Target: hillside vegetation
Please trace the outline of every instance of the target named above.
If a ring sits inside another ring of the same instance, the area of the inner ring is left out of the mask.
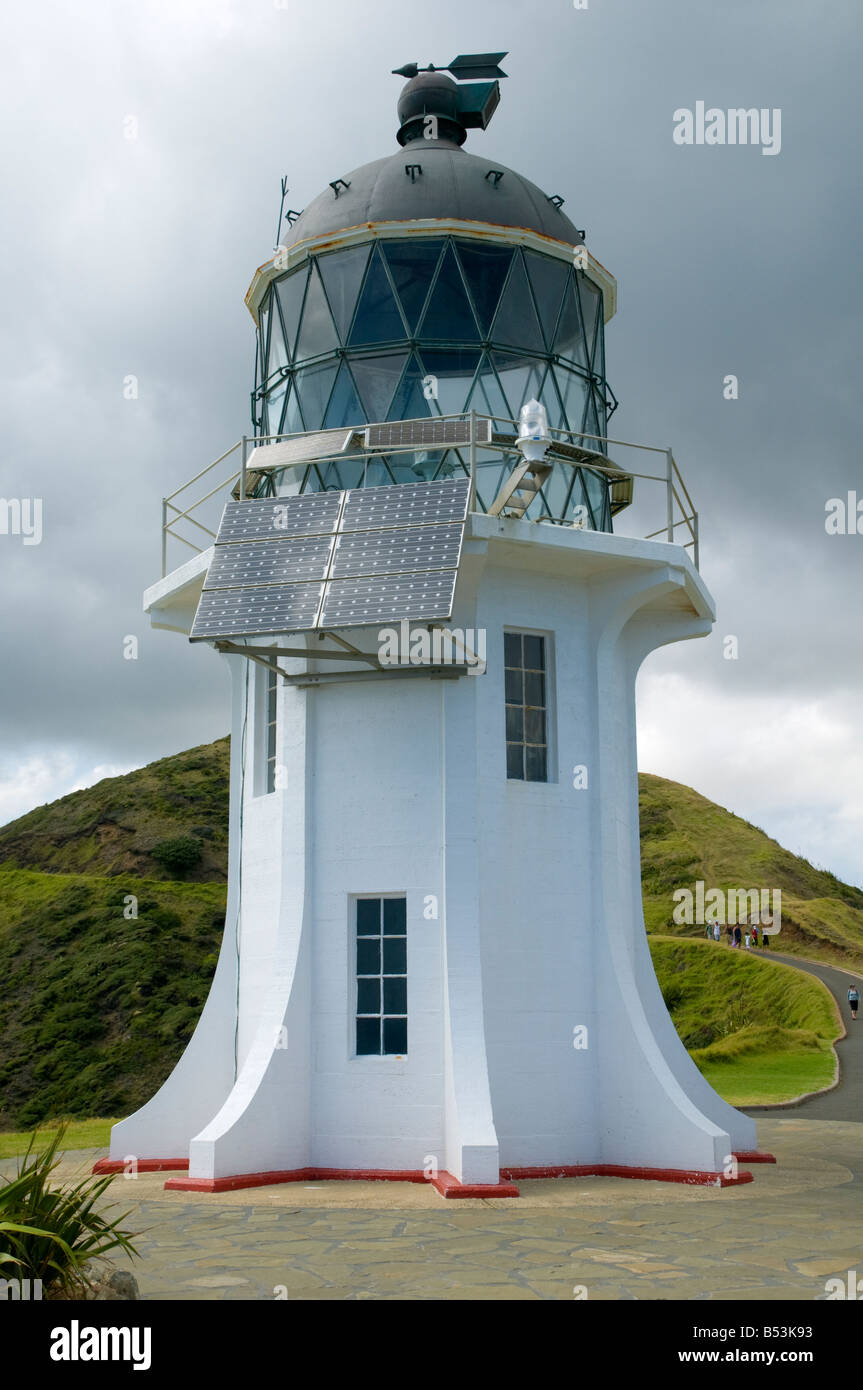
[[[128,1113],[150,1097],[178,1059],[194,1027],[212,978],[224,923],[227,844],[229,740],[225,738],[62,798],[0,829],[0,1130],[28,1126],[62,1114],[82,1117]],[[658,977],[680,1036],[713,1085],[736,1103],[795,1095],[830,1083],[834,1062],[830,1044],[839,1029],[830,996],[818,982],[786,970],[777,989],[778,966],[703,940],[703,927],[673,924],[673,891],[702,879],[709,887],[781,888],[783,929],[773,948],[858,967],[863,966],[863,894],[788,852],[756,828],[681,785],[644,774],[640,779],[645,913]]]

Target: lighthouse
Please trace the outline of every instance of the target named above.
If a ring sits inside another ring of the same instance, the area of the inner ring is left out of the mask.
[[[155,1097],[113,1129],[107,1170],[134,1157],[140,1167],[177,1169],[168,1186],[206,1191],[318,1177],[428,1180],[443,1197],[518,1196],[520,1178],[602,1173],[721,1185],[750,1179],[737,1160],[757,1157],[754,1123],[722,1100],[702,1077],[675,1033],[652,967],[642,915],[634,685],[640,663],[657,647],[709,633],[715,609],[686,538],[673,509],[685,492],[670,454],[659,452],[664,491],[660,532],[646,539],[625,534],[625,520],[644,467],[623,463],[608,430],[616,399],[606,377],[605,329],[616,308],[616,282],[564,209],[564,198],[477,151],[500,98],[503,54],[461,55],[447,69],[403,67],[395,150],[355,170],[335,169],[303,212],[286,211],[275,255],[255,273],[246,300],[257,330],[251,437],[235,451],[212,537],[146,591],[151,624],[209,645],[232,683],[230,847],[225,933],[209,997],[186,1051]]]

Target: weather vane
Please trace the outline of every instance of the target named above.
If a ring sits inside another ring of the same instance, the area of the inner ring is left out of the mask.
[[[429,64],[423,71],[448,71],[458,80],[467,80],[485,78],[499,79],[508,75],[498,66],[500,61],[507,56],[507,52],[459,55],[447,65],[439,65]],[[395,74],[409,79],[417,76],[421,70],[416,63],[411,63],[391,71]]]

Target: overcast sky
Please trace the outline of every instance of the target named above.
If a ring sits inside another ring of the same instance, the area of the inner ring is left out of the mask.
[[[824,504],[861,488],[860,66],[863,13],[858,0],[592,0],[581,10],[570,0],[437,0],[431,5],[345,0],[50,0],[5,7],[2,29],[3,311],[0,320],[0,497],[44,499],[41,544],[1,534],[0,823],[73,789],[226,733],[229,689],[218,658],[175,634],[149,632],[140,593],[160,575],[160,499],[248,430],[254,327],[242,300],[254,269],[271,255],[283,173],[292,207],[303,208],[330,180],[395,149],[397,65],[448,61],[459,52],[508,49],[502,104],[488,132],[471,132],[467,148],[520,170],[549,192],[560,193],[593,254],[618,277],[619,311],[607,329],[608,379],[621,402],[612,435],[672,448],[702,516],[702,572],[719,606],[715,635],[654,653],[639,676],[640,767],[684,782],[763,827],[793,850],[863,886],[863,649],[860,614],[863,535],[827,535]],[[706,107],[781,109],[781,149],[675,144],[674,112]],[[739,377],[739,400],[722,398],[726,375]],[[139,660],[123,659],[126,636],[139,637]],[[722,657],[727,636],[738,638],[738,660]],[[138,399],[123,395],[128,376],[138,378]]]

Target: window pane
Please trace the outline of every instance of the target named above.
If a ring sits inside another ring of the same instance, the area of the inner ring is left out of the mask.
[[[401,898],[383,899],[383,912],[384,934],[389,935],[399,934],[404,935],[406,931],[406,898]]]
[[[479,335],[453,249],[450,245],[445,253],[431,297],[423,319],[420,334],[421,339],[436,339],[478,341]]]
[[[407,353],[381,354],[371,358],[350,357],[353,375],[364,404],[368,421],[378,422],[386,419],[393,396],[401,378],[407,358]]]
[[[516,251],[514,264],[491,331],[491,338],[497,344],[520,347],[538,352],[544,352],[544,346],[525,271],[520,253]]]
[[[330,351],[338,345],[337,335],[318,274],[312,270],[302,314],[302,321],[296,349],[296,359],[300,360]]]
[[[440,240],[413,239],[407,242],[383,242],[383,251],[398,291],[411,334],[415,331],[416,325],[425,302],[443,244]]]
[[[507,744],[507,775],[508,779],[524,780],[523,759],[523,750],[521,744]]]
[[[383,974],[405,974],[407,965],[406,958],[406,938],[386,937],[383,943]]]
[[[525,714],[524,725],[525,731],[524,736],[527,743],[532,744],[542,744],[546,743],[545,732],[545,724],[544,709],[526,709]]]
[[[554,339],[558,314],[563,294],[569,275],[569,267],[567,262],[531,252],[524,252],[530,280],[539,309],[541,322],[547,344],[550,348]]]
[[[386,1018],[383,1025],[383,1052],[390,1055],[395,1054],[405,1054],[407,1050],[407,1018],[398,1019]]]
[[[356,1050],[358,1055],[380,1054],[381,1048],[381,1026],[380,1019],[374,1018],[357,1018],[356,1023]]]
[[[521,742],[524,737],[524,719],[522,705],[514,706],[507,705],[506,710],[506,736],[509,741]]]
[[[358,988],[357,993],[357,1014],[380,1014],[381,996],[380,979],[376,978],[370,979],[362,978],[357,981]]]
[[[522,639],[520,634],[507,632],[504,635],[505,666],[512,667],[521,667],[522,663]]]
[[[407,982],[405,977],[384,978],[384,988],[383,992],[384,1006],[383,1013],[388,1014],[407,1014]]]
[[[489,327],[495,312],[512,256],[511,249],[464,242],[458,242],[458,252],[478,315],[483,335],[487,337]]]
[[[359,899],[356,904],[357,914],[357,935],[380,935],[380,908],[381,900],[377,898],[371,899]]]
[[[345,341],[350,324],[368,256],[368,246],[360,246],[321,257],[317,263],[341,339]]]
[[[334,363],[325,362],[298,372],[295,379],[296,387],[299,394],[306,430],[315,431],[320,429],[327,403],[338,366]]]
[[[544,641],[543,637],[524,635],[524,664],[526,668],[537,670],[544,670]]]
[[[538,672],[526,672],[524,677],[525,689],[525,704],[529,706],[543,706],[545,702],[545,683],[543,675]]]
[[[505,698],[508,703],[516,703],[521,704],[523,701],[523,679],[521,670],[515,670],[507,669],[505,672]]]
[[[288,353],[292,353],[294,345],[306,283],[310,266],[306,265],[297,271],[277,282],[277,292],[283,316]]]
[[[527,745],[525,749],[526,780],[533,781],[546,781],[546,748]]]
[[[406,337],[405,327],[394,297],[380,254],[380,249],[375,248],[358,306],[350,339],[351,345],[400,340]]]
[[[357,942],[357,975],[375,975],[380,973],[380,962],[381,956],[379,939],[367,938],[360,938]]]

